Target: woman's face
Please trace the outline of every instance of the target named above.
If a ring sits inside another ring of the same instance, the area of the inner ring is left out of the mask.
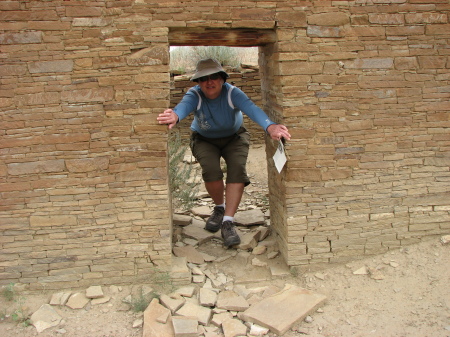
[[[198,79],[198,83],[201,89],[205,96],[209,99],[214,99],[218,97],[220,95],[224,81],[222,77],[218,74],[220,73],[217,73],[201,77]]]

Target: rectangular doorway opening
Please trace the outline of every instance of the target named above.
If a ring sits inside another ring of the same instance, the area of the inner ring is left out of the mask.
[[[169,41],[171,52],[171,83],[170,108],[175,107],[181,100],[189,88],[197,84],[189,80],[195,70],[197,60],[210,57],[217,58],[225,56],[234,56],[236,50],[230,51],[226,48],[235,48],[245,55],[245,59],[229,64],[223,59],[218,59],[230,76],[226,81],[239,88],[275,122],[279,121],[271,107],[276,96],[273,92],[273,71],[271,67],[275,62],[272,58],[275,39],[275,32],[271,30],[258,30],[242,29],[238,30],[216,29],[200,29],[172,28],[169,32]],[[245,189],[235,218],[239,228],[239,213],[246,211],[258,211],[262,214],[263,224],[270,224],[270,204],[268,162],[267,139],[263,129],[244,115],[244,124],[251,136],[251,143],[247,163],[247,172],[251,182]],[[208,195],[204,186],[199,165],[194,163],[197,167],[189,171],[195,175],[188,178],[190,183],[198,182],[199,198],[194,205],[194,210],[184,210],[174,204],[174,212],[189,215],[206,220],[211,213],[214,203]],[[182,120],[172,132],[177,132],[178,143],[175,147],[184,146],[186,151],[182,161],[177,163],[178,167],[174,171],[183,171],[182,167],[189,162],[196,162],[189,149],[190,127],[193,113],[190,117]],[[176,56],[182,60],[178,65],[175,61]],[[209,48],[211,53],[204,52]],[[169,144],[169,153],[174,150],[170,150],[171,144]],[[178,236],[175,230],[174,237]],[[185,61],[192,58],[191,62]]]

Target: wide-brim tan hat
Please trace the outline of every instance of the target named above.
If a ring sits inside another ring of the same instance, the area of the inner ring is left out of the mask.
[[[196,81],[198,78],[216,73],[223,73],[225,77],[226,78],[230,77],[229,76],[225,71],[221,65],[217,60],[210,58],[206,59],[203,59],[198,62],[196,68],[196,73],[191,77],[191,81]]]

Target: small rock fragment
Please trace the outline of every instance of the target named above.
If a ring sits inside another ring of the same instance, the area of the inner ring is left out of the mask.
[[[368,270],[366,266],[364,266],[358,269],[353,272],[354,275],[366,275],[368,274]]]
[[[87,289],[86,290],[86,297],[91,299],[100,298],[104,296],[101,286],[91,286]]]
[[[87,303],[89,303],[90,300],[86,297],[84,293],[74,293],[69,299],[66,304],[66,306],[70,307],[72,309],[81,309],[85,307]]]

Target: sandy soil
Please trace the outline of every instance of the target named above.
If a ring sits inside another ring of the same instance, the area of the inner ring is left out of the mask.
[[[326,269],[309,271],[296,275],[290,274],[283,277],[273,278],[266,268],[243,263],[234,256],[222,262],[209,264],[208,269],[223,273],[233,280],[232,284],[243,283],[249,288],[264,285],[273,285],[281,288],[286,284],[295,284],[327,296],[327,302],[306,321],[300,322],[284,335],[288,337],[301,336],[320,337],[345,336],[364,337],[368,336],[385,337],[450,337],[450,245],[443,245],[436,236],[421,243],[383,254],[341,265],[331,265]],[[121,301],[128,295],[136,291],[141,285],[122,285],[119,290],[103,286],[104,294],[112,297],[109,302],[97,305],[87,305],[84,309],[74,310],[67,307],[55,307],[64,320],[57,326],[46,330],[38,334],[35,327],[13,321],[14,312],[22,313],[27,316],[36,311],[41,305],[49,302],[51,295],[56,291],[31,293],[21,289],[16,290],[12,302],[7,300],[4,293],[0,294],[0,336],[5,337],[57,336],[78,337],[121,337],[142,336],[142,326],[133,327],[133,323],[142,318],[142,313],[132,311]],[[249,161],[249,172],[256,186],[263,186],[267,181],[260,163],[265,160],[264,148],[260,147],[253,150]],[[219,243],[211,242],[198,247],[201,250],[215,256],[230,254],[230,250],[223,249]],[[353,273],[364,266],[369,274],[359,275]],[[268,262],[282,264],[282,260],[274,259]],[[245,197],[251,199],[252,192]]]

